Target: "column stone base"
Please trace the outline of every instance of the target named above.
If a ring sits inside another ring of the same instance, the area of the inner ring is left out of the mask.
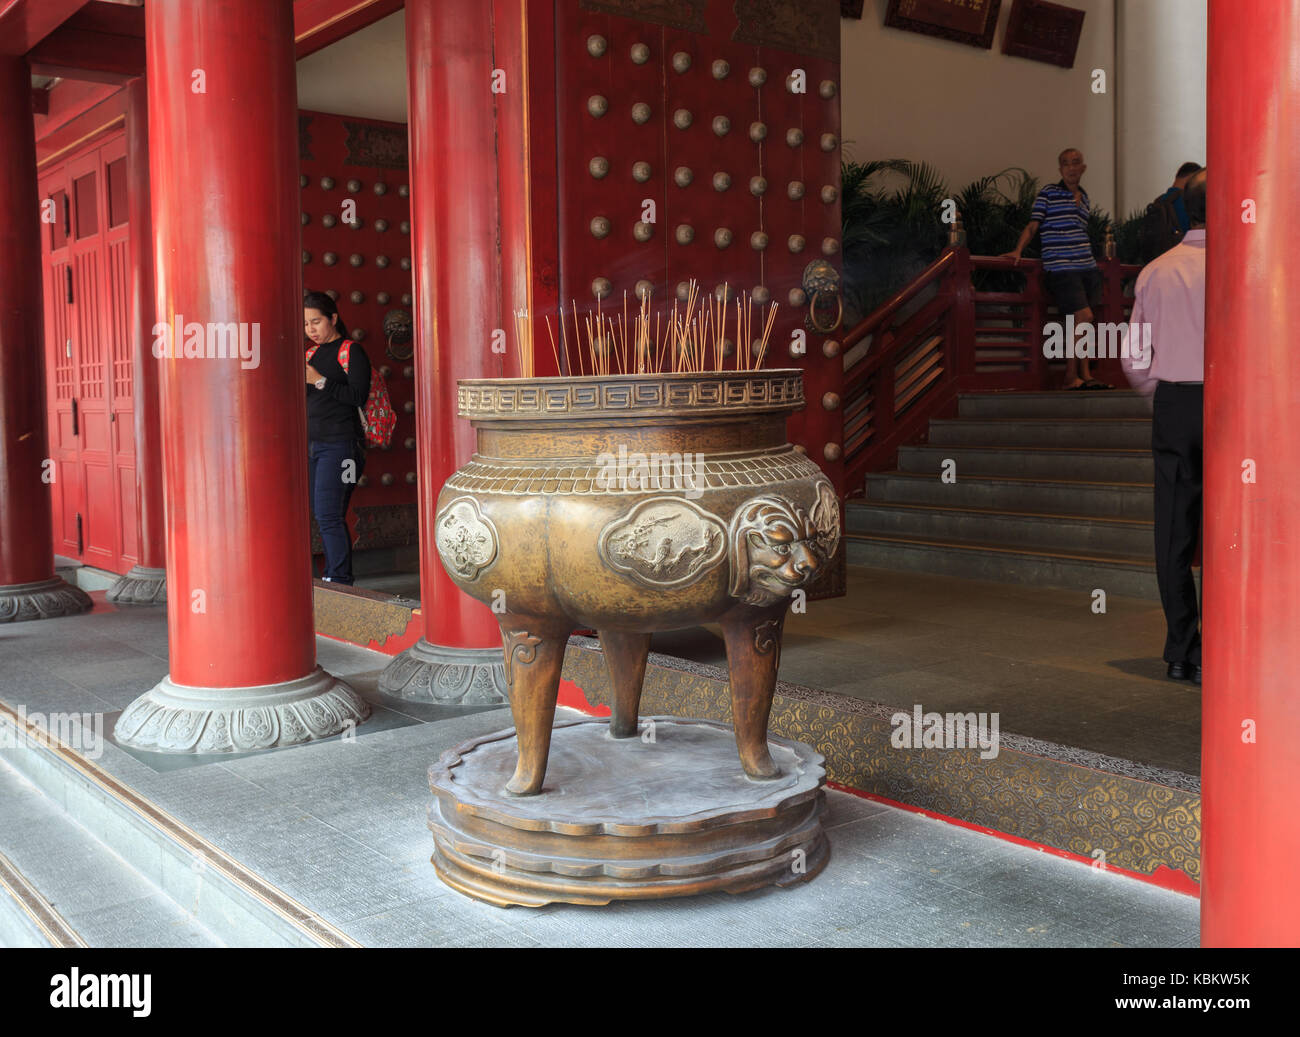
[[[168,677],[134,701],[124,711],[115,723],[114,736],[120,745],[153,752],[202,754],[252,751],[279,747],[330,737],[353,729],[370,715],[370,707],[350,686],[319,668],[304,678],[272,685],[230,688],[200,688],[177,684]]]
[[[93,601],[83,590],[66,582],[62,577],[54,576],[49,579],[35,582],[0,586],[0,623],[65,617],[89,611],[93,608]]]
[[[470,649],[436,646],[423,638],[392,660],[379,677],[379,690],[384,694],[425,703],[455,706],[503,705],[509,702],[502,649]]]
[[[106,600],[115,604],[144,605],[157,605],[166,603],[166,570],[162,568],[153,568],[136,565],[126,574],[120,577],[106,595]]]

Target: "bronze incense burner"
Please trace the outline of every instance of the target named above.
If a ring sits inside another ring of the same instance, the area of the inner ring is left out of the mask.
[[[829,479],[785,438],[786,417],[805,404],[798,369],[459,381],[459,413],[477,428],[478,452],[447,481],[438,499],[435,525],[438,554],[454,583],[498,613],[518,743],[518,764],[505,789],[518,797],[543,791],[562,662],[569,634],[580,627],[598,630],[614,693],[609,729],[614,738],[632,738],[638,731],[638,708],[651,633],[719,621],[726,640],[737,749],[745,773],[754,780],[781,776],[767,745],[767,726],[779,661],[784,619],[791,600],[833,557],[840,535],[839,500]]]

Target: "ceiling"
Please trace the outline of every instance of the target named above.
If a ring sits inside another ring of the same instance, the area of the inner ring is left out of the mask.
[[[399,122],[407,122],[404,12],[399,11],[297,62],[298,102],[301,109]]]

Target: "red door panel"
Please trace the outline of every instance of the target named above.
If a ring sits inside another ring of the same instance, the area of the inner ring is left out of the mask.
[[[90,147],[41,178],[41,197],[54,200],[56,221],[43,236],[45,251],[47,394],[50,448],[59,472],[52,497],[56,552],[112,571],[125,572],[139,555],[134,479],[133,395],[129,327],[130,272],[127,257],[128,228],[122,188],[124,134],[117,137]]]
[[[81,509],[82,476],[80,460],[74,457],[72,461],[64,461],[57,466],[58,474],[54,488],[54,499],[59,523],[55,528],[56,552],[70,558],[80,558],[77,516]]]
[[[839,268],[839,196],[838,13],[831,3],[774,5],[715,0],[676,5],[561,2],[556,5],[554,48],[556,72],[555,118],[561,298],[584,312],[594,308],[593,279],[608,279],[612,292],[601,308],[608,314],[643,279],[654,284],[656,306],[671,310],[679,283],[695,278],[705,299],[725,282],[734,295],[756,292],[778,306],[764,366],[802,368],[808,406],[790,421],[790,433],[838,486],[842,481],[842,416],[838,410],[843,374],[836,329],[814,333],[806,328],[807,300],[800,291],[804,267],[817,258]],[[648,242],[631,237],[645,200],[657,202],[656,222]],[[759,338],[768,306],[753,304],[751,337]],[[727,339],[738,340],[734,305],[728,309]],[[571,347],[570,364],[586,353]]]
[[[120,517],[117,524],[122,538],[120,550],[123,563],[138,564],[140,553],[139,520],[136,489],[136,476],[134,467],[127,467],[119,461],[116,466],[118,498],[120,502]],[[121,427],[123,423],[119,418],[117,425]]]

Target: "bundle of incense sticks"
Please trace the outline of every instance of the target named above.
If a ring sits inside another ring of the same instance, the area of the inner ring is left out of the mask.
[[[671,310],[654,311],[650,292],[644,293],[630,319],[626,292],[620,309],[609,315],[598,300],[594,311],[580,316],[575,302],[570,302],[571,316],[566,316],[562,305],[559,315],[560,339],[558,346],[548,315],[545,322],[557,371],[565,370],[560,358],[577,358],[578,374],[604,376],[619,373],[704,373],[725,370],[729,350],[730,293],[725,283],[717,293],[702,298],[698,283],[690,280],[684,300],[674,300]],[[762,367],[775,323],[777,303],[759,304],[760,334],[755,336],[754,301],[743,291],[735,300],[735,370],[756,370]],[[525,310],[515,314],[522,377],[535,377],[533,320]],[[568,325],[573,324],[574,344],[568,342]]]

